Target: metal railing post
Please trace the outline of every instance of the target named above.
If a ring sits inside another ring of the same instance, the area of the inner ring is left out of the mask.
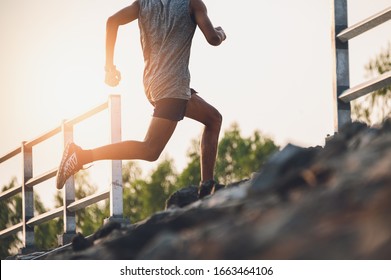
[[[350,87],[349,72],[349,47],[348,42],[343,42],[336,37],[340,32],[348,27],[347,0],[333,0],[333,11],[332,38],[333,60],[333,92],[334,114],[334,128],[335,132],[338,132],[340,128],[346,124],[351,122],[351,105],[340,100],[339,97],[342,93]]]
[[[34,196],[33,187],[28,187],[27,183],[33,176],[33,162],[32,147],[26,145],[26,142],[23,142],[21,147],[23,164],[22,171],[23,169],[22,196],[22,209],[23,231],[23,242],[24,248],[21,250],[28,250],[34,248],[34,226],[27,225],[27,223],[30,219],[34,217]]]
[[[63,235],[58,237],[58,241],[59,245],[63,245],[69,243],[74,235],[76,234],[76,223],[75,212],[68,211],[68,206],[75,201],[75,187],[74,176],[71,176],[66,182],[63,191],[63,211],[64,231]],[[64,148],[68,143],[73,141],[73,125],[67,125],[65,121],[62,124],[63,139],[64,143]]]
[[[113,160],[111,163],[111,175],[110,198],[110,216],[109,220],[118,219],[123,219],[123,194],[122,171],[122,160]],[[116,143],[121,141],[121,99],[120,95],[111,95],[109,99],[109,107],[110,127],[111,143]]]

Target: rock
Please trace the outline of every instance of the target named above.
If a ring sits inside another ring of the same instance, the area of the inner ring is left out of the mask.
[[[119,230],[121,228],[121,224],[117,222],[110,222],[106,223],[96,232],[89,238],[85,238],[81,233],[77,233],[75,237],[73,237],[72,242],[72,247],[74,251],[79,251],[84,250],[93,245],[95,240],[98,240],[103,238],[107,236],[115,230]]]
[[[180,208],[188,205],[198,200],[198,187],[196,186],[188,186],[177,191],[170,196],[166,202],[166,209],[167,209],[171,207],[180,207]]]
[[[275,191],[283,194],[290,189],[307,183],[302,173],[311,165],[314,158],[321,148],[320,147],[310,148],[303,148],[289,144],[283,149],[283,150],[272,155],[269,160],[258,174],[252,181],[252,190],[260,192]]]

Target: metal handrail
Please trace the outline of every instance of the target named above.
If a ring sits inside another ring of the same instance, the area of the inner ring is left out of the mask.
[[[19,148],[14,149],[8,153],[1,157],[0,158],[0,163],[2,163],[15,156],[19,154],[20,152],[21,154],[21,147],[17,147]]]
[[[376,14],[349,27],[342,31],[337,35],[338,39],[342,41],[342,42],[346,42],[382,24],[391,19],[391,6]]]
[[[339,98],[343,101],[345,102],[349,102],[361,97],[369,93],[376,91],[385,87],[389,85],[391,85],[391,71],[389,71],[369,81],[362,83],[343,92]]]
[[[102,193],[97,193],[76,201],[72,203],[67,207],[68,211],[75,212],[78,210],[86,208],[88,206],[98,202],[102,200],[104,200],[110,197],[110,191],[106,191]]]
[[[379,25],[391,19],[391,6],[378,13],[363,20],[349,27],[348,24],[348,11],[347,0],[333,0],[333,35],[332,39],[334,55],[333,62],[334,66],[333,73],[333,92],[335,105],[334,116],[334,127],[336,132],[346,124],[351,122],[351,107],[350,102],[360,97],[391,85],[391,72],[385,73],[371,80],[352,87],[350,86],[349,67],[349,47],[348,42],[357,36],[369,31]]]
[[[0,231],[1,238],[23,231],[23,242],[24,248],[29,248],[34,247],[34,226],[35,226],[59,217],[64,217],[64,236],[68,235],[67,241],[75,234],[75,212],[88,206],[103,200],[110,198],[110,218],[119,219],[123,217],[122,188],[122,162],[117,160],[112,161],[111,176],[112,183],[110,189],[102,193],[93,194],[82,199],[75,201],[74,181],[73,176],[68,179],[64,188],[64,205],[56,209],[51,210],[39,215],[34,216],[33,187],[56,176],[57,168],[45,172],[37,176],[32,176],[32,147],[62,132],[64,137],[64,145],[68,142],[73,140],[73,127],[77,124],[85,120],[106,109],[109,109],[111,129],[111,144],[121,140],[121,108],[119,95],[111,95],[108,101],[72,119],[65,121],[59,126],[29,141],[23,142],[21,147],[12,150],[0,158],[0,164],[22,153],[23,163],[23,185],[17,186],[0,193],[0,201],[10,198],[17,194],[22,193],[23,210],[23,221],[15,225],[11,225],[5,229]]]

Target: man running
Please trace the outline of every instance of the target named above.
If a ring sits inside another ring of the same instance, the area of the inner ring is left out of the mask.
[[[214,27],[209,19],[206,7],[202,0],[136,0],[129,6],[116,13],[107,20],[106,37],[106,62],[105,69],[106,73],[105,82],[111,86],[116,86],[120,82],[121,76],[114,63],[114,50],[119,26],[138,20],[139,27],[145,65],[143,81],[146,95],[149,101],[154,107],[154,113],[144,140],[140,141],[129,140],[100,147],[90,150],[85,150],[73,143],[67,144],[57,174],[57,188],[61,189],[68,178],[76,173],[86,164],[100,160],[139,160],[153,161],[157,160],[173,133],[179,121],[186,116],[205,125],[201,141],[201,180],[199,188],[199,197],[201,198],[212,193],[215,184],[214,175],[218,141],[222,120],[221,114],[212,106],[200,97],[190,86],[189,58],[193,36],[198,25],[208,43],[214,46],[220,45],[226,38],[225,33],[221,27]]]

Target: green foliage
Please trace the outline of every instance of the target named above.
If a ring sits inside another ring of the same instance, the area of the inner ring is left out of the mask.
[[[278,148],[270,138],[262,136],[260,132],[256,130],[249,138],[242,137],[238,124],[232,124],[230,128],[225,133],[219,144],[218,151],[218,155],[216,165],[216,177],[220,183],[227,184],[239,180],[250,177],[252,173],[259,170],[270,154],[278,150]]]
[[[21,222],[22,220],[22,201],[21,194],[18,194],[7,200],[0,202],[0,228],[1,230]],[[56,221],[52,220],[52,221],[34,227],[35,246],[37,249],[42,250],[52,248],[57,245],[57,234],[59,229]],[[0,251],[1,259],[3,259],[9,255],[16,253],[16,248],[21,248],[23,244],[20,238],[20,234],[14,234],[1,240]],[[44,207],[42,202],[38,195],[34,195],[34,204],[36,215],[44,213],[47,211]],[[15,178],[13,178],[8,186],[3,187],[2,191],[5,191],[14,187],[18,184]]]
[[[57,235],[61,229],[58,224],[57,220],[51,220],[51,221],[44,223],[34,227],[34,236],[35,246],[37,249],[44,250],[57,247]],[[42,214],[48,211],[44,206],[39,196],[35,194],[34,197],[34,204],[36,215]]]
[[[259,170],[265,161],[271,154],[279,149],[275,144],[273,140],[262,135],[259,131],[255,131],[251,136],[246,138],[242,136],[238,124],[233,123],[224,133],[223,137],[219,142],[217,159],[216,160],[215,177],[219,183],[227,184],[239,180],[250,177],[252,173]],[[188,153],[189,162],[187,166],[178,177],[177,185],[181,187],[191,185],[198,185],[201,179],[200,174],[200,151],[198,141],[193,140]]]
[[[91,205],[86,208],[80,210],[76,212],[76,229],[82,233],[86,236],[93,234],[96,230],[102,226],[104,218],[109,217],[109,206],[106,200],[104,202]],[[81,199],[91,195],[97,192],[97,187],[89,183],[89,174],[85,171],[80,172],[75,175],[76,200]]]
[[[151,211],[152,213],[163,210],[165,205],[165,202],[169,195],[176,190],[175,185],[176,175],[173,169],[173,161],[170,159],[166,159],[162,161],[152,173],[145,187],[145,191],[144,196],[145,207]]]
[[[370,125],[381,122],[386,118],[391,116],[391,86],[388,86],[364,97],[359,99],[352,102],[352,118],[356,120],[360,120],[365,122]],[[391,43],[389,43],[387,48],[381,51],[374,59],[370,60],[368,64],[365,67],[368,77],[372,77],[391,71]]]
[[[139,221],[146,218],[154,213],[164,209],[166,200],[170,194],[177,190],[176,183],[177,174],[175,172],[173,166],[173,161],[170,159],[165,159],[159,163],[155,170],[153,170],[147,180],[141,179],[142,171],[135,163],[130,161],[123,166],[124,201],[124,216],[129,217],[132,223]]]
[[[141,195],[140,200],[142,207],[140,210],[140,218],[143,219],[147,217],[156,212],[163,210],[165,206],[165,202],[170,194],[176,190],[175,183],[176,178],[176,174],[173,168],[173,161],[170,159],[166,159],[159,163],[156,169],[152,171],[150,176],[148,180],[144,181],[139,181],[140,186],[141,190]]]
[[[201,180],[200,163],[200,149],[198,141],[194,138],[191,142],[191,146],[187,154],[188,160],[189,158],[188,164],[184,169],[181,174],[178,175],[177,181],[176,185],[179,187],[183,187],[191,185],[198,185]]]
[[[22,202],[21,195],[17,195],[5,201],[0,201],[0,231],[8,227],[19,223],[22,217],[21,213],[21,209]],[[12,253],[16,253],[11,250],[15,248],[21,247],[22,243],[17,235],[12,235],[5,238],[2,238],[0,244],[0,258],[4,259]],[[2,192],[15,187],[17,184],[16,178],[12,178],[9,184],[2,188]]]
[[[143,206],[143,202],[142,198],[145,185],[145,181],[141,179],[142,171],[140,167],[133,161],[130,161],[123,165],[122,172],[123,183],[124,191],[124,217],[129,218],[132,223],[142,220],[145,216],[142,212]]]
[[[106,201],[102,203],[98,203],[91,205],[84,209],[78,210],[75,215],[76,217],[76,231],[81,233],[85,236],[92,234],[103,224],[103,220],[109,216],[109,207]],[[82,199],[97,192],[97,187],[91,184],[89,179],[89,175],[87,171],[82,170],[75,175],[75,196],[76,200]],[[56,207],[61,207],[63,204],[63,199],[62,192],[57,194],[56,199]],[[57,223],[57,224],[60,229],[59,234],[63,231],[63,220],[61,217]]]

